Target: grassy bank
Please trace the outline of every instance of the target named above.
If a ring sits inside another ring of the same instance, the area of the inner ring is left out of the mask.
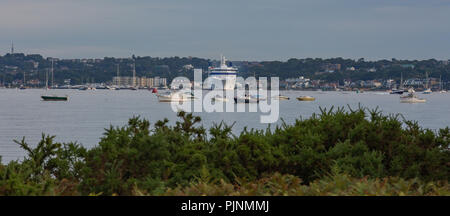
[[[450,195],[450,187],[448,183],[450,176],[450,131],[448,127],[437,131],[421,128],[417,123],[403,120],[397,115],[384,115],[376,110],[370,111],[362,108],[347,111],[341,108],[336,110],[323,110],[307,119],[300,119],[291,125],[284,124],[271,130],[244,130],[238,135],[231,134],[231,127],[224,124],[216,124],[208,130],[200,126],[201,119],[190,114],[179,113],[180,120],[170,127],[167,120],[155,122],[152,126],[148,120],[131,118],[126,126],[108,128],[98,145],[91,149],[86,149],[76,143],[55,143],[52,136],[43,136],[37,146],[32,148],[24,139],[17,142],[28,153],[24,160],[11,162],[0,166],[0,195]]]

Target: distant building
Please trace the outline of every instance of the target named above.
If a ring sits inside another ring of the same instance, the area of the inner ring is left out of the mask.
[[[120,77],[117,76],[113,77],[113,85],[124,86],[132,86],[133,84],[133,79],[132,77],[118,76]]]
[[[336,71],[340,71],[341,69],[341,64],[327,64],[323,66],[322,66],[325,72],[327,72],[332,73]]]
[[[356,70],[355,67],[351,66],[353,67],[347,67],[346,70],[349,71],[355,71]]]
[[[189,65],[185,65],[184,64],[183,69],[188,70],[194,69],[194,66],[191,64],[187,64]]]
[[[166,86],[167,83],[167,79],[165,78],[156,77],[152,78],[144,77],[136,77],[133,81],[133,77],[123,76],[119,76],[121,77],[114,76],[112,82],[113,85],[122,86],[126,86],[147,87],[157,87]]]
[[[368,72],[376,72],[377,71],[376,68],[372,68],[368,69]]]
[[[137,79],[137,83],[139,87],[154,87],[154,83],[153,78],[142,77]]]
[[[415,66],[412,64],[402,64],[401,67],[403,68],[407,68],[414,69]]]

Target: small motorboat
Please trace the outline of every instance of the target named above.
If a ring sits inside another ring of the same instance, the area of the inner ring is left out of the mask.
[[[298,99],[296,100],[303,101],[315,101],[315,98],[310,96],[301,96],[296,98]]]
[[[159,102],[183,102],[188,101],[194,99],[194,97],[192,96],[190,96],[184,93],[175,93],[169,92],[167,93],[161,94],[157,94],[157,95]]]
[[[246,95],[247,96],[241,97],[234,97],[235,104],[236,103],[259,103],[260,99],[258,98],[256,98],[250,97]]]
[[[226,102],[229,100],[225,97],[217,96],[214,97],[210,100],[215,101],[219,101]]]
[[[400,98],[400,102],[403,103],[422,103],[426,102],[426,99],[420,98],[419,98],[412,92],[411,92],[406,96],[401,96]]]
[[[184,96],[187,97],[187,98],[192,100],[197,99],[192,92],[183,92]]]
[[[265,98],[261,95],[257,95],[259,94],[255,95],[250,95],[250,98],[254,99],[258,99],[260,101],[264,101],[267,99]]]
[[[397,94],[402,95],[404,92],[404,90],[398,89],[392,89],[390,92],[390,94]]]
[[[283,100],[289,100],[290,98],[286,96],[280,95],[278,96],[273,97],[274,99]]]
[[[67,95],[65,96],[49,95],[44,95],[40,97],[45,101],[66,101],[68,100],[68,96]]]
[[[429,88],[425,90],[424,89],[423,94],[431,94],[432,92],[433,91]]]

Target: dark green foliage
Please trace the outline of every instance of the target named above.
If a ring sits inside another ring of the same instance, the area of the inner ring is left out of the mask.
[[[0,195],[45,195],[68,194],[73,194],[76,189],[74,185],[78,183],[80,179],[80,168],[85,166],[83,160],[86,150],[82,147],[76,144],[72,143],[67,144],[53,143],[54,136],[48,136],[42,135],[42,139],[34,149],[25,142],[25,138],[20,141],[14,141],[18,144],[27,152],[27,156],[22,162],[14,161],[5,166],[0,165]]]
[[[413,180],[404,184],[415,185],[414,181],[429,182],[447,182],[450,178],[450,131],[448,127],[435,132],[427,129],[420,128],[416,122],[401,120],[399,115],[383,115],[377,110],[335,108],[331,107],[305,120],[298,120],[292,125],[283,124],[272,130],[244,130],[238,135],[232,135],[231,126],[221,123],[210,128],[208,134],[203,127],[199,126],[200,118],[184,112],[177,113],[181,120],[171,127],[167,120],[159,121],[152,127],[149,121],[135,117],[129,120],[128,125],[120,128],[111,126],[105,133],[97,147],[87,150],[74,143],[66,144],[53,143],[53,137],[44,136],[41,142],[33,149],[23,140],[17,143],[28,152],[28,156],[21,162],[14,161],[5,166],[0,164],[0,194],[10,195],[29,194],[74,194],[131,195],[140,194],[163,195],[170,188],[180,188],[189,187],[194,182],[200,182],[199,187],[212,187],[216,184],[235,185],[244,182],[255,182],[277,173],[302,179],[302,184],[312,184],[322,187],[322,180],[337,170],[345,175],[333,175],[337,178],[376,179],[387,178]],[[347,194],[341,191],[337,192],[328,188],[319,188],[326,194]],[[373,187],[385,188],[376,180]],[[350,188],[344,188],[358,194],[363,193]],[[354,183],[354,179],[347,179],[346,182]]]
[[[152,133],[149,128],[150,124],[147,120],[141,120],[136,117],[129,120],[129,127],[108,129],[98,146],[90,150],[86,158],[85,181],[82,182],[81,187],[83,193],[100,192],[107,194],[117,193],[123,195],[130,195],[135,185],[143,190],[154,193],[163,192],[165,187],[180,184],[186,184],[195,177],[199,175],[199,171],[202,167],[207,166],[207,159],[204,152],[206,146],[205,139],[205,129],[193,127],[200,119],[189,114],[182,112],[178,116],[184,120],[171,127],[166,125],[167,121],[160,121],[156,123]]]

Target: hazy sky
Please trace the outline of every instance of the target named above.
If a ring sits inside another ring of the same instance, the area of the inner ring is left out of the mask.
[[[172,56],[192,56],[218,59],[222,53],[232,60],[285,60],[291,58],[320,57],[324,58],[333,57],[377,59],[385,58],[412,59],[450,59],[450,0],[220,0],[90,0],[0,0],[0,55],[9,52],[12,39],[17,52],[34,53],[63,58],[78,58],[127,57],[131,55],[163,57]]]

